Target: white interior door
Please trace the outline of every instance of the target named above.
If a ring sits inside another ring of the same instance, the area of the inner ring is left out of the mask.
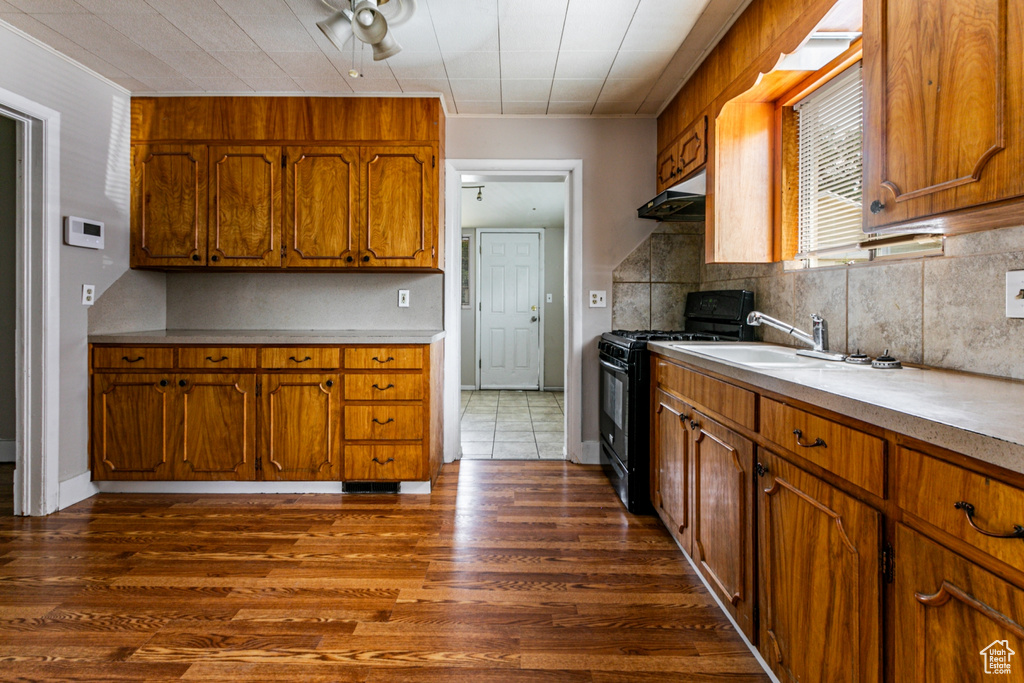
[[[482,389],[540,389],[540,234],[528,232],[480,232],[480,345],[481,357],[480,376]]]

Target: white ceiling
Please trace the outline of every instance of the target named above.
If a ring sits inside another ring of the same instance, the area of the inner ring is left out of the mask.
[[[295,94],[350,94],[441,93],[450,115],[583,115],[653,116],[659,112],[749,0],[420,0],[415,16],[392,31],[404,50],[387,61],[373,62],[370,48],[357,41],[341,52],[322,35],[315,23],[331,14],[321,0],[0,0],[1,19],[137,94],[240,93]],[[347,75],[352,66],[363,73],[363,79]]]
[[[483,177],[463,176],[462,205],[462,225],[466,228],[496,228],[505,229],[528,228],[562,228],[564,224],[565,196],[565,182],[561,180],[550,182],[539,182],[533,178],[527,181],[496,181]],[[476,200],[478,190],[475,186],[484,186],[480,191],[482,198],[481,202]]]

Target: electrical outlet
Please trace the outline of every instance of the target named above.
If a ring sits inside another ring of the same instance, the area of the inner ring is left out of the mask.
[[[546,296],[546,303],[552,303],[553,301],[553,294],[551,293],[547,293]]]
[[[87,306],[92,306],[95,302],[95,286],[91,284],[83,284],[82,289],[82,305]]]
[[[410,307],[410,290],[398,290],[398,307]]]
[[[1024,270],[1018,271],[1010,271],[1006,273],[1006,317],[1011,318],[1024,318]]]
[[[606,307],[606,291],[591,290],[590,293],[590,307]]]

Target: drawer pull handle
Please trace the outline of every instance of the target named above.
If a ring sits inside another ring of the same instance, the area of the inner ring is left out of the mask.
[[[390,362],[394,360],[394,358],[390,356],[385,360],[381,360],[377,357],[375,355],[372,359],[372,360],[382,364]]]
[[[377,464],[384,465],[394,461],[394,457],[391,457],[384,461],[383,462],[379,460],[375,455],[372,459],[372,461],[376,462]]]
[[[971,527],[983,535],[995,538],[1017,538],[1024,539],[1024,526],[1015,524],[1013,532],[1005,533],[991,532],[981,528],[974,521],[975,509],[973,505],[965,501],[960,501],[955,503],[954,507],[959,510],[963,510]]]
[[[144,357],[140,356],[136,358],[130,360],[127,356],[123,356],[122,359],[123,360],[129,363],[133,363],[138,362],[144,360]]]
[[[373,422],[380,425],[384,425],[395,421],[393,417],[386,419],[386,421],[382,422],[375,418],[372,419]]]
[[[802,430],[797,429],[792,432],[797,438],[796,442],[798,446],[805,448],[827,447],[826,442],[820,438],[816,438],[813,443],[806,443],[802,441],[803,435]]]
[[[294,362],[298,363],[302,363],[311,360],[311,357],[307,356],[301,360],[296,358],[295,356],[291,356],[290,359]]]
[[[378,386],[378,384],[373,384],[372,387],[377,390],[380,391],[384,391],[392,388],[395,386],[393,383],[389,383],[386,387],[381,388],[383,387]]]
[[[217,359],[214,359],[210,356],[206,356],[206,360],[214,363],[218,363],[227,360],[228,358],[227,356],[223,356]]]

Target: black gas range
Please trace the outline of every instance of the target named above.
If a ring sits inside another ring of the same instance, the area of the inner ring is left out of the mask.
[[[745,323],[747,315],[754,308],[753,293],[745,290],[721,290],[691,293],[687,296],[684,329],[679,331],[643,330],[617,330],[603,334],[599,342],[601,461],[604,469],[627,509],[632,513],[645,514],[652,512],[649,492],[650,440],[650,368],[647,344],[651,341],[753,341],[753,328]]]

